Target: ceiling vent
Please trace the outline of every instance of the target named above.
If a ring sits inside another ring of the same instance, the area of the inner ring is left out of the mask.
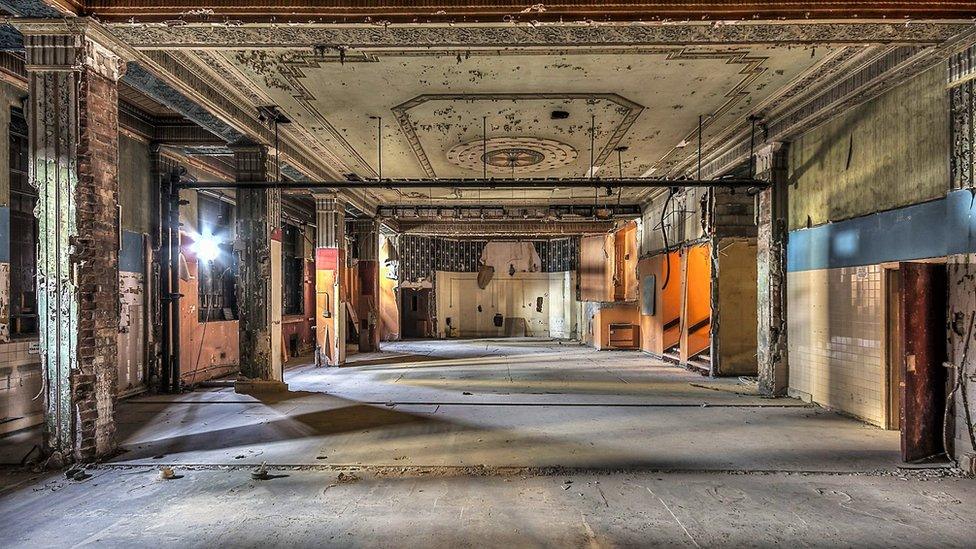
[[[551,119],[556,120],[563,120],[569,118],[569,112],[562,110],[555,110],[551,112]]]

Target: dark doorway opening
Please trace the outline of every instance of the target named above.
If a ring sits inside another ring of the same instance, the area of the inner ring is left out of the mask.
[[[432,337],[434,330],[433,321],[431,311],[432,299],[432,288],[403,288],[400,293],[401,297],[401,325],[402,337],[407,339]]]

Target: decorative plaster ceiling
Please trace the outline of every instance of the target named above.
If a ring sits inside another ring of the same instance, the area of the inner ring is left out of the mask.
[[[695,151],[699,116],[703,116],[705,141],[739,126],[749,114],[786,96],[800,96],[818,72],[848,55],[843,47],[754,45],[749,47],[677,46],[577,48],[430,49],[384,48],[354,51],[325,48],[286,48],[182,50],[178,57],[192,70],[230,84],[254,105],[277,104],[294,122],[287,128],[335,172],[373,179],[378,173],[377,117],[381,117],[384,178],[474,178],[482,176],[482,138],[489,140],[489,177],[506,178],[521,175],[540,177],[586,177],[589,173],[591,150],[596,177],[669,175]],[[444,201],[459,203],[493,200],[536,203],[559,201],[592,202],[600,193],[555,189],[440,190],[402,193],[394,189],[369,191],[381,203]],[[633,188],[614,198],[633,203],[644,193]],[[616,147],[625,146],[618,167]]]

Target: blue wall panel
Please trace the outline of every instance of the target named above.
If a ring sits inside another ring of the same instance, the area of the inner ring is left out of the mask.
[[[946,198],[848,220],[790,232],[787,251],[788,259],[787,267],[790,272],[877,264],[887,262],[939,257],[960,253],[976,252],[976,201],[972,192],[964,190],[950,193]]]

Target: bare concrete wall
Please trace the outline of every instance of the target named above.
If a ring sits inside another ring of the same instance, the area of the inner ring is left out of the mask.
[[[716,353],[713,371],[716,375],[756,375],[757,369],[756,349],[757,345],[757,273],[756,260],[757,246],[754,238],[727,238],[718,241],[718,262],[713,278],[714,296],[717,302],[718,321],[712,335],[715,339],[714,349]],[[697,320],[691,317],[689,321]]]
[[[130,137],[124,134],[120,134],[119,143],[119,173],[120,193],[119,198],[122,209],[122,229],[140,233],[149,233],[151,228],[151,188],[150,184],[151,170],[148,144],[142,141]]]
[[[948,97],[945,88],[945,68],[939,65],[873,100],[848,111],[825,124],[802,135],[791,143],[790,158],[789,220],[791,230],[845,219],[943,197],[948,189],[949,174]]]

